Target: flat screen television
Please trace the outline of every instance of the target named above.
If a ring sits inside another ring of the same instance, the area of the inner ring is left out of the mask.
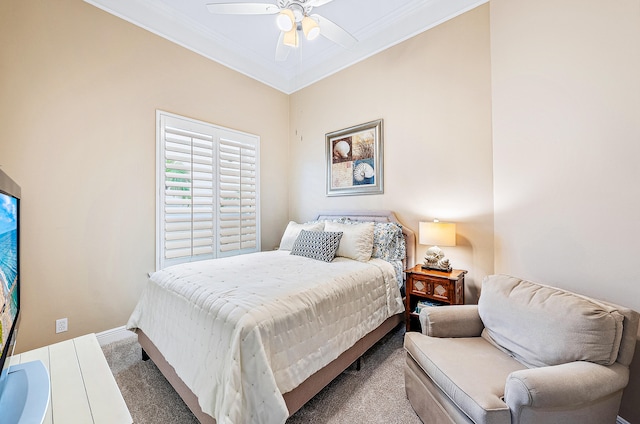
[[[6,377],[6,370],[5,365],[7,358],[11,353],[14,343],[20,308],[19,295],[19,250],[18,246],[19,240],[18,234],[19,208],[21,193],[20,187],[4,173],[0,170],[0,297],[0,349],[2,353],[0,360],[0,368],[3,372],[1,377]]]
[[[20,277],[20,209],[21,188],[0,169],[0,354],[0,423],[31,423],[42,422],[48,406],[50,385],[47,369],[41,361],[27,362],[10,366],[9,358],[13,352],[21,310],[20,297],[21,282]]]

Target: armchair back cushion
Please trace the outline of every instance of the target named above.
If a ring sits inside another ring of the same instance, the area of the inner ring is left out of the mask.
[[[617,360],[622,336],[624,315],[615,307],[574,293],[505,275],[491,275],[484,280],[478,306],[479,315],[485,327],[482,333],[483,338],[529,367],[557,365],[574,361],[586,361],[609,366]]]

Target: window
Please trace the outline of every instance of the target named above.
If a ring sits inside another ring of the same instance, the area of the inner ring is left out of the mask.
[[[157,110],[157,223],[156,268],[160,269],[172,264],[260,251],[259,178],[259,137]]]

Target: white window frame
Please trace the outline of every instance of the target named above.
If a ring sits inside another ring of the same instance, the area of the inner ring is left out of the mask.
[[[163,111],[156,110],[156,270],[175,264],[261,251],[260,224],[260,183],[259,178],[260,136],[230,129]],[[177,173],[167,173],[167,158],[176,162]],[[185,190],[187,196],[176,196],[177,190]]]

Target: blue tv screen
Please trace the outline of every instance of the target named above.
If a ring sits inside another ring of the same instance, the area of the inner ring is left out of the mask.
[[[0,352],[5,352],[11,331],[14,325],[18,312],[18,257],[18,201],[16,198],[0,192],[0,308]]]

